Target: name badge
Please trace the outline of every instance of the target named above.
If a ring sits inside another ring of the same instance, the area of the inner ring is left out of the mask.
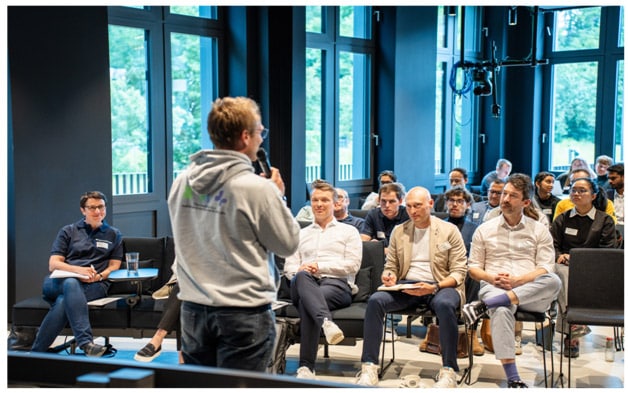
[[[575,228],[566,228],[565,230],[565,234],[573,236],[577,236],[578,230]]]
[[[376,235],[378,239],[385,239],[385,237],[386,237],[384,232],[382,231],[377,231]]]
[[[449,242],[445,242],[443,243],[442,243],[437,246],[439,250],[439,251],[444,252],[452,248],[451,244]]]
[[[542,213],[546,215],[552,214],[552,209],[542,209]]]
[[[104,241],[96,241],[96,246],[97,248],[108,249],[109,247],[109,243]]]
[[[477,220],[478,219],[480,215],[479,212],[473,212],[473,215],[472,216],[474,220]]]

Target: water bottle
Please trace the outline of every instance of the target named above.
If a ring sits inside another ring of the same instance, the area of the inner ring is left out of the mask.
[[[608,337],[606,338],[605,349],[605,360],[608,362],[614,362],[615,355],[615,351],[613,339],[612,337]]]

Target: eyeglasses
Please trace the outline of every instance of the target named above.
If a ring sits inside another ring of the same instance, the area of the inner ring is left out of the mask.
[[[89,209],[88,210],[93,212],[97,210],[103,211],[107,208],[106,207],[105,205],[99,205],[97,206],[85,206],[85,209]]]
[[[448,204],[449,203],[461,205],[465,203],[466,202],[465,199],[447,199]]]
[[[501,195],[502,193],[502,191],[489,190],[489,193],[493,195]]]
[[[269,133],[269,129],[268,128],[264,128],[260,131],[260,135],[262,139],[266,139],[266,137],[267,137]]]
[[[581,188],[572,188],[570,191],[571,194],[586,194],[590,191],[589,190]]]

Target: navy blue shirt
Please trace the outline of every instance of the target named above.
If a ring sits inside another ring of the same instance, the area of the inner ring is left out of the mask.
[[[344,219],[342,220],[338,220],[336,221],[351,225],[357,228],[359,232],[361,232],[363,227],[364,219],[360,217],[356,217],[350,214]]]
[[[384,242],[384,247],[388,247],[390,236],[392,231],[395,226],[404,222],[409,219],[405,206],[401,205],[398,212],[397,216],[392,219],[389,219],[382,213],[380,208],[374,208],[369,211],[365,219],[362,229],[360,233],[369,236],[374,239]]]
[[[110,226],[104,221],[100,227],[94,230],[83,219],[78,222],[64,226],[59,232],[52,246],[51,255],[60,255],[65,257],[65,261],[71,265],[88,267],[87,266],[93,265],[99,273],[107,268],[110,259],[119,260],[123,259],[122,235],[118,229]]]

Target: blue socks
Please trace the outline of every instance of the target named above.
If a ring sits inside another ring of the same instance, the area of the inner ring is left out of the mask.
[[[507,363],[503,364],[503,367],[505,371],[507,378],[508,381],[513,381],[520,380],[520,377],[517,370],[516,363],[512,362],[514,363]]]
[[[495,308],[501,306],[507,306],[511,304],[511,302],[509,298],[506,293],[503,293],[503,294],[492,297],[483,301],[486,304],[487,308]]]

